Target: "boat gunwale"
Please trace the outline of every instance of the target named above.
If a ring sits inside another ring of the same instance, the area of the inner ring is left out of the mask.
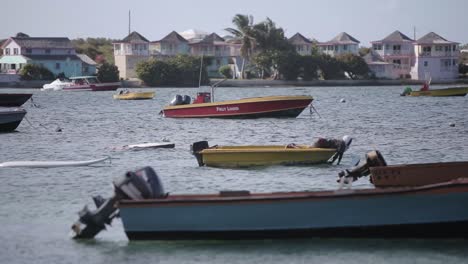
[[[236,153],[270,153],[268,152],[277,153],[302,152],[309,153],[331,153],[329,152],[335,153],[337,149],[331,148],[313,148],[309,147],[299,148],[288,148],[285,146],[279,146],[276,149],[275,146],[259,147],[257,148],[253,147],[250,150],[247,145],[245,149],[243,146],[239,146],[239,148],[233,147],[231,148],[222,146],[218,148],[211,148],[205,149],[197,153],[204,155],[209,154]]]
[[[276,202],[284,202],[302,200],[325,200],[351,198],[358,198],[378,196],[394,195],[435,194],[464,193],[468,192],[468,178],[460,178],[441,183],[412,187],[394,187],[366,189],[345,189],[314,191],[290,192],[258,193],[251,193],[243,195],[229,196],[223,196],[219,193],[215,194],[181,194],[169,195],[165,198],[159,199],[125,200],[119,200],[118,208],[148,207],[163,206],[170,206],[180,204],[184,205],[191,204],[218,203],[222,204],[233,203],[256,203],[263,202],[267,203]]]

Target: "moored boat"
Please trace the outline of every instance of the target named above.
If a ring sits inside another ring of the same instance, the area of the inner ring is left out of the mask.
[[[28,93],[0,93],[0,107],[18,107],[22,105],[28,100],[31,98],[32,94]]]
[[[313,237],[369,237],[468,238],[468,211],[466,207],[468,200],[468,179],[461,179],[443,183],[418,187],[375,189],[344,189],[324,191],[285,192],[275,193],[251,193],[247,191],[222,191],[216,194],[171,194],[165,193],[159,178],[150,167],[134,172],[129,172],[122,178],[114,181],[115,195],[111,198],[106,200],[101,197],[93,198],[98,210],[90,211],[86,206],[79,214],[81,219],[72,226],[76,238],[92,238],[105,228],[117,214],[121,217],[126,234],[130,240],[155,240],[244,239],[296,238]]]
[[[19,125],[26,114],[27,113],[24,109],[18,108],[8,108],[0,107],[0,132],[10,132],[15,130]]]
[[[51,83],[43,85],[43,90],[55,90],[78,91],[113,91],[120,87],[120,82],[115,82],[103,83],[98,80],[96,76],[79,76],[75,77],[70,77],[69,80],[71,81],[62,81],[58,79]]]
[[[432,89],[416,91],[412,91],[411,88],[406,88],[404,92],[403,91],[402,96],[431,96],[435,97],[456,96],[465,96],[468,92],[468,87],[451,87],[447,88],[437,89]]]
[[[184,104],[165,106],[161,113],[166,117],[179,118],[249,118],[272,117],[289,117],[294,118],[298,116],[305,108],[309,106],[313,99],[311,96],[272,96],[249,98],[215,102],[211,102],[210,93],[198,93],[196,100],[192,103],[189,102]]]
[[[410,187],[441,183],[460,178],[468,178],[468,161],[452,162],[425,163],[415,164],[406,164],[388,165],[382,155],[379,151],[372,151],[366,154],[366,161],[352,169],[344,171],[339,174],[340,178],[357,180],[359,178],[365,176],[369,176],[372,184],[377,187]]]
[[[232,146],[221,146],[217,145],[210,147],[207,141],[196,142],[191,146],[192,153],[197,159],[199,166],[222,167],[232,168],[237,167],[263,166],[270,165],[305,165],[325,163],[330,160],[334,161],[336,158],[340,157],[338,164],[341,159],[342,154],[346,151],[350,144],[351,138],[345,140],[330,140],[331,144],[326,144],[322,146],[289,144],[283,145],[254,145]]]
[[[114,99],[119,100],[144,100],[153,99],[155,92],[134,92],[126,91],[122,91],[118,94],[114,94],[113,97]]]

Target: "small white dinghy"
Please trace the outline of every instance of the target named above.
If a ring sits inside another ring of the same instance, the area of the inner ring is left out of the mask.
[[[153,142],[151,143],[145,143],[137,144],[125,145],[121,148],[124,150],[133,149],[131,150],[136,150],[152,148],[174,148],[175,146],[175,144],[174,143],[164,142]]]
[[[93,160],[75,161],[12,161],[8,162],[0,163],[0,168],[9,167],[18,167],[39,168],[44,168],[63,167],[82,166],[86,166],[106,161],[106,160],[110,160],[110,157],[106,157],[104,158],[97,159]]]

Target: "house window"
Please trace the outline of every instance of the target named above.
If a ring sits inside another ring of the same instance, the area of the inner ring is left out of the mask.
[[[458,62],[454,59],[453,58],[452,65],[455,66],[456,66],[456,62]]]
[[[18,48],[13,48],[13,53],[14,55],[18,55]]]
[[[374,44],[374,50],[382,50],[382,45],[380,44]]]
[[[450,46],[445,46],[445,52],[449,52],[450,50]]]
[[[347,50],[348,49],[348,45],[343,45],[343,50]]]
[[[457,47],[456,45],[453,45],[453,51],[456,51]]]
[[[423,52],[425,52],[426,54],[426,52],[430,53],[431,51],[431,47],[429,46],[425,46],[427,47],[423,47]]]
[[[5,51],[5,55],[10,55],[10,48],[6,48]]]
[[[428,61],[424,61],[424,67],[428,67]]]
[[[60,69],[60,63],[56,63],[55,65],[55,69]]]
[[[393,60],[393,63],[396,64],[402,65],[401,64],[401,60],[399,59]]]
[[[442,46],[436,46],[435,49],[437,51],[442,51]]]
[[[29,54],[33,53],[32,52],[32,49],[28,49],[30,48],[26,49],[26,53]]]
[[[45,54],[50,54],[51,52],[51,50],[49,49],[45,49]]]
[[[217,59],[216,62],[217,65],[221,65],[221,60],[219,59]]]
[[[396,51],[400,51],[401,49],[401,45],[393,45],[393,50]]]

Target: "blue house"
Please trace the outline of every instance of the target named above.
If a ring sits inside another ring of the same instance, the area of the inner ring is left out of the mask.
[[[59,37],[11,37],[3,43],[1,47],[3,50],[3,55],[0,59],[0,73],[6,73],[17,74],[25,64],[36,64],[41,65],[47,68],[56,75],[63,73],[68,77],[87,75],[91,73],[95,73],[95,62],[93,66],[92,60],[88,58],[84,61],[79,57],[69,38]],[[85,68],[87,70],[86,74],[82,73]],[[88,65],[91,67],[86,67]]]

